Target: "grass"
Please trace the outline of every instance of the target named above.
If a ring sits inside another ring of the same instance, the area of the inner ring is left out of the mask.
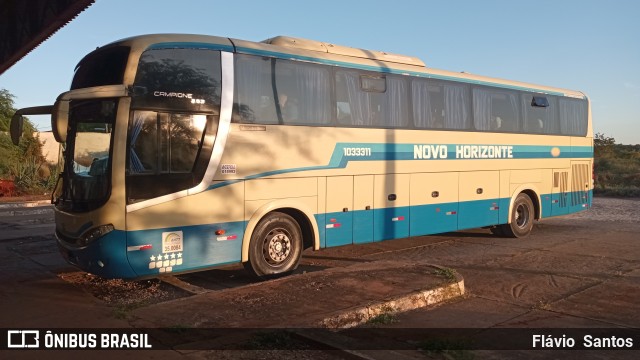
[[[435,275],[444,277],[448,282],[455,282],[457,279],[456,272],[454,269],[448,268],[439,268],[434,271]]]
[[[397,322],[395,315],[395,309],[388,305],[384,305],[381,309],[381,313],[371,318],[367,322],[367,324],[378,325],[386,325]]]
[[[593,192],[597,195],[623,197],[640,197],[640,145],[627,145],[615,144],[614,138],[607,138],[603,135],[597,136],[595,141],[594,162],[595,187]]]
[[[381,325],[386,325],[397,322],[397,320],[393,314],[385,312],[385,313],[378,314],[378,315],[374,317],[369,319],[367,322],[368,324]]]

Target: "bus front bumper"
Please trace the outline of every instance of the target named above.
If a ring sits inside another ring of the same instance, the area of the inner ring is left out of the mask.
[[[87,272],[106,278],[119,278],[128,279],[137,277],[130,265],[127,257],[126,248],[126,233],[123,231],[115,230],[91,242],[85,246],[79,246],[75,245],[76,239],[68,237],[56,230],[56,238],[58,247],[63,258],[69,263]]]

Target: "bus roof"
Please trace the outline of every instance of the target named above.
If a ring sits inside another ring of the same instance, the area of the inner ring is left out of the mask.
[[[425,63],[419,58],[410,56],[402,55],[379,51],[368,50],[343,46],[314,40],[284,36],[276,36],[262,41],[262,43],[284,47],[288,47],[312,51],[321,52],[352,57],[376,60],[387,62],[426,67]]]

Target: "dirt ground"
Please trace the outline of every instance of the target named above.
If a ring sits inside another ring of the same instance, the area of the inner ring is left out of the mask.
[[[389,260],[414,264],[425,261],[454,269],[464,277],[467,294],[464,298],[433,308],[388,315],[389,322],[380,326],[392,328],[640,328],[638,307],[640,264],[640,199],[596,198],[590,211],[537,221],[530,237],[523,239],[499,238],[482,229],[327,249],[317,252],[305,252],[298,272],[287,279],[286,291],[269,291],[278,288],[278,281],[256,283],[237,266],[175,276],[173,282],[158,279],[133,282],[100,279],[71,268],[61,260],[50,233],[53,228],[52,212],[40,215],[22,215],[0,218],[0,310],[0,317],[10,325],[29,326],[70,322],[76,327],[108,326],[121,327],[153,327],[171,324],[190,324],[189,319],[205,322],[219,319],[223,325],[238,322],[244,317],[231,314],[220,318],[228,309],[249,314],[246,319],[256,320],[250,314],[263,310],[270,316],[283,315],[274,327],[304,314],[316,315],[329,308],[331,296],[338,297],[363,292],[360,275],[343,279],[353,285],[354,291],[337,293],[324,278],[327,270],[345,272],[363,266],[375,267]],[[189,353],[170,352],[171,357],[195,359],[266,358],[330,359],[338,356],[310,350],[246,350],[242,351],[197,351]],[[635,359],[634,354],[620,351],[611,354],[575,351],[567,353],[536,353],[538,358],[608,358]],[[480,352],[476,358],[531,357],[521,353]],[[276,338],[260,338],[251,340],[256,349],[283,340]],[[392,286],[403,287],[402,271],[386,279]],[[300,299],[299,308],[278,305],[290,297]],[[228,299],[224,308],[214,306],[222,297]],[[314,300],[324,298],[322,306],[313,305]],[[56,307],[56,312],[46,311],[50,306]]]

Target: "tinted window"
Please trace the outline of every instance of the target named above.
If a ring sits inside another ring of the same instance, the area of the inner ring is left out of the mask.
[[[113,99],[86,100],[75,100],[71,102],[69,116],[69,130],[65,152],[65,168],[62,194],[58,206],[62,209],[70,211],[88,211],[98,208],[107,201],[111,192],[111,146],[118,102]]]
[[[557,119],[557,105],[556,98],[551,96],[544,96],[528,94],[522,94],[522,104],[524,111],[523,131],[528,133],[549,134],[557,134],[559,131],[559,125]],[[546,107],[539,105],[546,105]]]
[[[469,111],[469,102],[468,89],[466,85],[446,82],[438,82],[429,80],[417,79],[413,79],[412,84],[412,96],[414,123],[417,128],[448,129],[469,129],[471,121]]]
[[[283,124],[318,125],[330,124],[331,119],[330,84],[331,78],[329,69],[323,66],[283,60],[276,60],[276,89],[280,116]]]
[[[519,107],[517,93],[512,91],[486,88],[474,88],[473,93],[474,125],[477,130],[485,131],[506,132],[516,132],[520,130],[519,121]]]
[[[96,50],[85,57],[77,66],[71,86],[71,90],[81,88],[98,86],[122,84],[130,50],[130,47],[119,46]]]
[[[408,97],[407,83],[402,76],[363,74],[355,70],[351,71],[341,70],[336,72],[336,87],[337,117],[339,125],[348,126],[377,127],[407,127],[409,122]]]
[[[272,66],[275,67],[275,59],[241,55],[237,55],[235,66],[235,74],[237,99],[234,105],[234,121],[251,123],[270,124],[277,124],[278,120],[273,82],[274,76]]]
[[[127,183],[129,203],[164,195],[194,187],[202,180],[211,154],[217,125],[217,116],[198,114],[165,113],[152,111],[134,111],[129,125],[127,171]]]
[[[141,56],[134,84],[134,96],[132,106],[138,108],[148,108],[213,112],[217,113],[220,107],[221,83],[220,52],[201,49],[159,49],[145,51]]]
[[[330,95],[330,89],[331,73],[328,67],[292,61],[239,55],[236,62],[237,101],[235,105],[234,121],[266,124],[321,125],[329,124],[331,120]]]
[[[560,131],[563,135],[567,135],[582,136],[586,135],[588,119],[587,118],[587,103],[585,100],[575,99],[568,99],[564,98],[559,100]]]

